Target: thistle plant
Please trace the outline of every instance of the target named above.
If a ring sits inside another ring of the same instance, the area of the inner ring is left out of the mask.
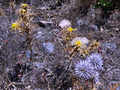
[[[92,53],[91,55],[87,57],[87,61],[88,61],[94,66],[95,70],[103,70],[103,63],[102,56],[98,53]]]
[[[64,28],[61,30],[62,38],[63,39],[65,43],[67,43],[75,37],[76,37],[76,34],[73,32],[78,29],[72,28],[71,26],[69,27]]]
[[[60,35],[62,36],[60,36],[62,40],[62,43],[64,47],[64,50],[69,53],[70,50],[71,52],[70,42],[71,40],[77,36],[77,35],[74,31],[78,30],[76,28],[72,28],[72,25],[70,21],[65,19],[63,20],[59,23],[59,25],[61,28]],[[73,56],[71,55],[69,55],[69,58]]]
[[[100,42],[99,42],[95,40],[93,40],[93,42],[92,40],[90,44],[87,48],[86,51],[89,53],[93,52],[99,48],[100,46]]]
[[[93,80],[92,83],[94,80],[95,84],[94,89],[96,85],[100,85],[101,84],[99,79],[100,77],[100,75],[99,70],[103,70],[103,63],[102,56],[98,53],[92,53],[91,55],[86,58],[87,59],[81,60],[81,59],[74,64],[74,68],[75,76],[77,76],[79,78],[86,80],[91,80],[92,79]]]
[[[95,51],[100,47],[100,43],[99,42],[95,40],[91,41],[89,40],[85,37],[78,37],[74,38],[71,42],[71,44],[72,48],[70,52],[71,54],[71,56],[74,56],[72,55],[78,52],[79,52],[80,56],[84,58],[87,56],[91,53]]]
[[[81,56],[83,54],[86,49],[89,42],[89,40],[85,37],[78,37],[74,38],[71,42],[71,46],[73,47],[72,50],[71,54],[77,52],[79,52]]]
[[[76,33],[74,32],[78,29],[75,28],[72,28],[72,26],[69,20],[62,20],[59,25],[62,29],[60,32],[61,33],[61,37],[63,41],[63,46],[65,46],[64,50],[65,48],[65,52],[66,50],[69,54],[69,58],[71,58],[76,54],[74,53],[78,53],[78,51],[81,57],[85,57],[91,53],[92,52],[99,48],[100,44],[99,42],[95,40],[91,41],[89,40],[85,37],[78,37]]]
[[[31,22],[33,18],[33,14],[31,10],[31,9],[28,4],[21,4],[21,6],[18,13],[19,15],[18,19],[14,22],[16,23],[13,23],[11,28],[14,30],[18,30],[23,33],[23,32],[30,33],[32,24]],[[18,28],[18,26],[19,26],[19,27]]]
[[[76,34],[72,31],[78,30],[74,28],[72,28],[72,25],[70,21],[65,19],[63,20],[59,23],[59,25],[61,28],[61,32],[60,32],[62,36],[63,41],[66,43],[68,43],[72,38],[76,37]]]
[[[21,4],[21,5],[18,11],[20,11],[18,13],[19,15],[17,20],[13,23],[12,22],[11,29],[17,31],[18,31],[23,34],[25,33],[26,35],[26,41],[25,41],[27,44],[26,48],[28,49],[26,50],[30,50],[32,54],[32,42],[31,44],[32,40],[32,36],[31,38],[32,31],[31,33],[32,29],[32,21],[34,17],[34,15],[31,8],[28,4]],[[31,57],[30,59],[32,59]]]
[[[85,78],[83,79],[87,80],[91,78],[93,78],[95,73],[94,68],[89,62],[84,60],[81,60],[75,64],[75,74],[80,78]]]

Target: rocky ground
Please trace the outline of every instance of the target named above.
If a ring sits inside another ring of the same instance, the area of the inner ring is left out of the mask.
[[[28,49],[26,49],[26,35],[18,32],[14,32],[11,28],[11,25],[18,17],[15,12],[19,9],[21,1],[17,2],[14,10],[12,12],[7,1],[0,1],[0,58],[0,90],[95,90],[120,90],[120,11],[117,9],[113,10],[108,18],[103,18],[101,15],[101,9],[95,9],[91,7],[89,8],[87,13],[83,12],[80,13],[74,6],[71,1],[67,0],[61,0],[63,3],[55,3],[54,1],[44,0],[39,1],[37,0],[31,0],[26,2],[31,6],[33,11],[36,15],[36,16],[32,22],[38,25],[32,30],[32,52]],[[99,73],[99,85],[97,85],[94,79],[86,80],[76,77],[75,68],[76,62],[82,59],[86,59],[88,56],[83,58],[78,54],[74,55],[70,61],[68,57],[69,53],[65,51],[65,45],[61,42],[60,33],[62,29],[59,26],[60,21],[64,19],[68,19],[72,23],[72,27],[77,28],[75,32],[79,37],[85,37],[91,41],[96,39],[100,44],[98,49],[90,53],[90,54],[98,52],[102,57],[103,63],[103,67],[102,65],[103,70],[95,71]],[[96,86],[96,89],[92,88]]]

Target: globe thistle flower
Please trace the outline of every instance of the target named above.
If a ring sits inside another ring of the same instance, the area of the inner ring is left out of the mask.
[[[90,79],[94,77],[95,72],[94,68],[88,61],[80,60],[79,62],[75,64],[75,74],[80,78],[84,78],[86,80]]]
[[[103,63],[102,56],[101,55],[97,53],[95,53],[91,54],[91,55],[87,57],[87,60],[93,65],[96,70],[102,70],[103,68]]]
[[[89,40],[85,37],[77,37],[75,38],[71,41],[71,45],[73,46],[77,46],[83,48],[85,48],[83,47],[89,43]]]
[[[59,23],[59,26],[62,28],[70,27],[71,26],[71,22],[69,20],[65,19],[63,20]]]

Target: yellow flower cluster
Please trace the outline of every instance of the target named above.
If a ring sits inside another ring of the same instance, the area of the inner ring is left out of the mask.
[[[80,41],[76,41],[75,43],[75,47],[76,46],[80,47],[84,44]]]
[[[70,32],[72,32],[78,29],[75,28],[69,27],[66,29]]]
[[[71,45],[74,46],[78,47],[83,48],[89,43],[89,40],[85,37],[77,37],[73,38],[73,40],[71,41]]]
[[[81,56],[85,57],[86,56],[90,54],[90,53],[94,51],[99,47],[100,43],[96,41],[91,42],[88,38],[87,40],[87,37],[78,37],[78,35],[72,31],[76,31],[77,29],[76,28],[72,28],[71,22],[68,20],[64,20],[66,19],[62,20],[59,24],[59,26],[60,26],[62,30],[61,31],[62,38],[66,47],[65,47],[68,52],[70,53],[70,57],[74,56],[75,51],[76,52],[79,52]]]
[[[20,24],[18,22],[14,22],[11,26],[12,29],[15,30],[20,29]]]
[[[21,4],[21,8],[23,8],[24,9],[29,7],[29,5],[27,4],[23,4],[25,3]]]
[[[24,15],[27,13],[27,8],[28,10],[29,6],[28,4],[23,4],[25,3],[21,4],[21,7],[19,11],[19,14]]]
[[[25,27],[21,27],[21,25],[24,23],[25,26],[25,22],[27,25],[27,21],[26,23],[25,21],[26,17],[29,17],[27,16],[28,12],[27,10],[29,6],[28,4],[21,4],[21,6],[19,10],[19,18],[16,22],[12,23],[11,28],[14,30],[21,30]]]

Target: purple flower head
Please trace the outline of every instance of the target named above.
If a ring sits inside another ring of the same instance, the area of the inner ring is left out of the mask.
[[[94,68],[88,61],[80,60],[79,62],[75,64],[75,73],[79,78],[83,78],[87,80],[93,78],[94,76],[95,71]]]
[[[103,63],[102,56],[100,54],[96,53],[92,53],[91,55],[87,57],[87,61],[89,62],[94,66],[95,70],[103,70]]]

